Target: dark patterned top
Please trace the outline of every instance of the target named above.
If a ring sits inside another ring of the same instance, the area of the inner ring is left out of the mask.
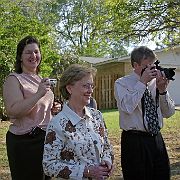
[[[53,118],[48,126],[46,136],[43,159],[43,167],[46,174],[50,176],[57,177],[60,179],[74,179],[79,180],[84,179],[83,174],[85,166],[97,165],[103,160],[109,161],[111,164],[113,160],[112,146],[111,146],[107,136],[107,130],[104,123],[101,112],[97,110],[85,107],[85,116],[82,118],[80,117],[65,104],[64,103],[62,111],[58,115]]]

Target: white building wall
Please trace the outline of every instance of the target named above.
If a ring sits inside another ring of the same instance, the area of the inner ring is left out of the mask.
[[[175,79],[174,81],[170,81],[170,83],[168,89],[169,92],[172,98],[175,102],[176,105],[180,105],[180,71],[178,70],[177,72],[176,70]]]
[[[176,49],[173,49],[165,50],[158,52],[156,52],[157,56],[160,61],[161,66],[162,64],[172,66],[180,66],[180,47]]]
[[[174,78],[176,79],[174,81],[170,81],[170,83],[168,87],[168,90],[172,98],[175,102],[176,105],[180,105],[180,48],[176,48],[178,49],[171,49],[167,51],[166,50],[159,52],[156,53],[160,62],[160,66],[167,68],[172,67],[176,67],[175,74]]]

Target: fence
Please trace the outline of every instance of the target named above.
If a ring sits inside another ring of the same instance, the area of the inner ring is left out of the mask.
[[[95,80],[95,85],[96,87],[93,93],[93,97],[96,99],[98,107],[98,109],[108,109],[117,108],[116,101],[114,97],[114,83],[119,77],[119,75],[117,74],[111,74],[113,75],[109,75],[97,76]]]

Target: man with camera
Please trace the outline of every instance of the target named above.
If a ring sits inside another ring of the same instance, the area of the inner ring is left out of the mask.
[[[167,118],[171,116],[175,113],[175,105],[167,90],[170,78],[165,75],[160,69],[157,69],[155,64],[156,56],[152,50],[144,46],[139,47],[134,49],[131,54],[131,63],[134,71],[129,75],[123,77],[116,80],[115,85],[115,96],[120,114],[120,128],[122,129],[121,142],[121,162],[124,180],[170,180],[170,171],[169,160],[166,148],[160,130],[163,126],[163,118]]]

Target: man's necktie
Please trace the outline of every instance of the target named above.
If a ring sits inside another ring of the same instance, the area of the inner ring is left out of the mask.
[[[145,115],[148,127],[148,131],[152,134],[156,134],[158,133],[160,129],[158,120],[157,107],[155,104],[154,100],[153,99],[150,91],[146,88],[146,89],[143,96],[144,96],[144,103]]]

